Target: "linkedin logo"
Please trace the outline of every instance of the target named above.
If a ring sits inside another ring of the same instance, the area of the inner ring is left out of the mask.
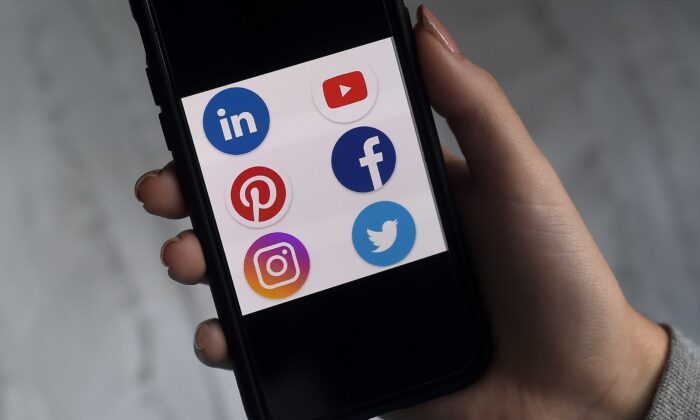
[[[332,153],[332,166],[335,176],[342,185],[355,192],[368,192],[375,191],[383,187],[389,180],[393,174],[396,163],[396,154],[394,146],[388,136],[378,129],[370,127],[359,127],[346,132],[337,142]]]
[[[222,152],[234,155],[239,155],[247,153],[257,148],[264,140],[268,133],[270,125],[270,116],[267,106],[260,96],[248,89],[236,87],[227,89],[220,92],[211,99],[204,111],[203,125],[206,136],[212,145]]]

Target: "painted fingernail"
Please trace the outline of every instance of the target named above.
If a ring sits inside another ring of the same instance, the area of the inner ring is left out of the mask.
[[[204,338],[203,338],[206,334],[206,332],[209,327],[206,321],[198,326],[195,332],[194,337],[194,342],[193,340],[194,347],[198,352],[202,352],[205,347]]]
[[[160,252],[160,256],[161,262],[163,266],[168,267],[168,265],[165,261],[164,256],[166,249],[169,245],[175,242],[177,242],[181,240],[181,234],[168,240],[162,245]]]
[[[437,17],[424,5],[420,5],[418,9],[418,19],[424,27],[429,32],[452,53],[459,54],[460,52],[459,48],[447,29]]]
[[[139,191],[141,186],[146,179],[158,176],[161,172],[161,170],[153,170],[146,173],[139,178],[136,182],[134,188],[134,194],[136,198],[138,201],[143,203],[143,201],[140,197]]]

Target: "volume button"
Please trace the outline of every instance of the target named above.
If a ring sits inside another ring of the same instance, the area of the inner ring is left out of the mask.
[[[405,22],[409,25],[407,26],[412,27],[411,14],[409,10],[405,5],[403,8],[403,15]]]
[[[172,126],[168,117],[163,113],[161,113],[158,115],[168,150],[171,151],[173,150],[172,144],[173,138],[173,131]]]

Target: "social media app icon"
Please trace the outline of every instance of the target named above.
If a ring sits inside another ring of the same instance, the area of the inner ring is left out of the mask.
[[[308,276],[310,268],[310,258],[305,246],[295,237],[285,233],[278,232],[265,235],[255,241],[247,251],[244,261],[244,274],[248,283],[253,290],[262,296],[273,299],[279,299],[287,297],[298,291],[304,284]]]
[[[396,165],[396,153],[393,144],[387,135],[375,128],[367,127],[358,127],[343,134],[334,147],[332,154],[332,166],[335,176],[342,185],[355,192],[369,192],[377,190],[384,186],[392,176]]]
[[[378,92],[376,77],[371,69],[365,64],[358,60],[354,61],[340,61],[334,58],[328,58],[315,77],[312,87],[312,95],[316,106],[321,114],[332,121],[340,123],[349,123],[359,120],[368,114],[375,104]]]
[[[206,137],[213,146],[222,152],[233,155],[240,155],[250,152],[258,147],[265,139],[268,133],[270,125],[270,115],[267,106],[260,96],[254,92],[244,88],[236,87],[223,90],[214,96],[205,108],[203,119],[203,126]]]
[[[343,107],[364,100],[368,97],[368,92],[366,82],[362,72],[358,71],[348,73],[331,78],[323,82],[323,91],[327,106],[333,109]]]
[[[372,204],[360,212],[354,223],[352,233],[352,239],[355,250],[361,258],[372,265],[381,266],[388,266],[396,264],[403,260],[409,253],[413,247],[416,237],[416,226],[412,216],[403,206],[391,201],[383,201]]]
[[[235,219],[246,227],[261,228],[269,226],[280,220],[289,208],[291,201],[291,187],[281,171],[264,166],[257,166],[246,169],[236,176],[231,186],[227,201],[228,208]]]

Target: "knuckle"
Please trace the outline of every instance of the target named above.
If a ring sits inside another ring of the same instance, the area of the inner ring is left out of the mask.
[[[502,91],[501,85],[495,76],[490,72],[484,68],[479,66],[475,66],[476,68],[476,72],[477,76],[481,83],[491,90]]]

